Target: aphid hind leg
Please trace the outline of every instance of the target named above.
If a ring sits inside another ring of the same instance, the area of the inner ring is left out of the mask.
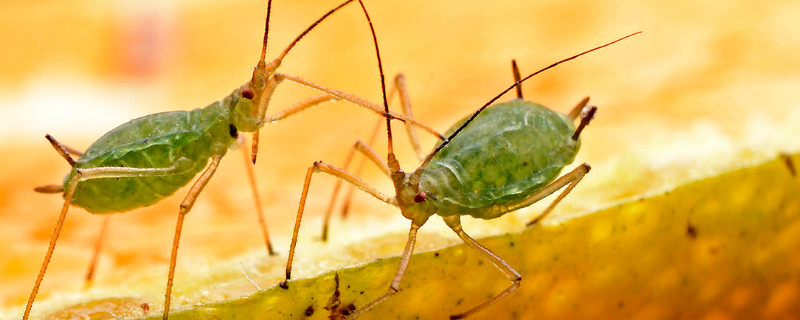
[[[165,300],[163,314],[163,319],[167,320],[169,315],[169,310],[175,269],[177,257],[177,253],[184,219],[186,215],[192,208],[198,196],[216,171],[222,157],[222,155],[213,155],[211,162],[205,170],[195,182],[181,204],[176,225],[171,254],[169,271],[165,293]]]
[[[253,197],[259,224],[264,238],[266,247],[269,255],[278,255],[273,249],[268,231],[267,225],[261,202],[254,172],[254,165],[248,156],[248,151],[245,147],[246,143],[241,135],[242,143],[241,148],[243,152],[243,157],[248,178]]]
[[[288,288],[288,282],[291,278],[291,271],[299,230],[310,185],[312,176],[316,172],[321,172],[329,174],[335,177],[346,181],[354,185],[360,189],[370,194],[379,200],[392,205],[396,205],[393,198],[386,196],[376,189],[370,186],[360,179],[337,167],[325,163],[321,161],[316,161],[308,168],[299,204],[288,258],[286,268],[286,276],[285,281],[281,282],[280,286],[285,289]]]
[[[100,231],[94,245],[94,248],[92,256],[85,278],[85,286],[88,287],[90,286],[93,279],[97,263],[104,239],[107,232],[109,222],[110,218],[110,215],[104,215],[103,220]]]
[[[400,284],[407,271],[414,248],[416,240],[417,231],[422,226],[412,223],[409,233],[407,242],[400,260],[398,268],[387,291],[381,296],[375,299],[363,307],[357,309],[355,313],[347,317],[347,319],[352,319],[367,311],[399,292],[400,288]]]
[[[51,242],[38,276],[33,290],[30,296],[23,319],[27,319],[29,315],[31,307],[42,281],[45,272],[53,253],[56,241],[59,235],[65,219],[68,208],[71,203],[77,184],[81,181],[103,178],[117,178],[134,177],[157,176],[167,175],[186,170],[184,164],[189,163],[180,157],[172,166],[164,168],[97,167],[91,168],[76,168],[76,173],[67,183],[64,196],[65,200],[63,208],[51,238]],[[47,134],[46,138],[56,150],[71,166],[75,167],[75,161],[70,157],[68,150],[51,136]]]
[[[526,224],[526,226],[531,226],[543,220],[567,194],[575,187],[590,170],[591,168],[588,164],[584,163],[566,174],[562,176],[539,192],[524,201],[527,203],[532,200],[531,204],[551,194],[557,190],[565,186],[566,187],[558,196],[543,212]]]
[[[356,152],[359,152],[365,156],[365,158],[370,160],[380,168],[386,175],[390,177],[390,171],[388,166],[385,161],[382,160],[380,155],[366,143],[360,140],[358,140],[351,148],[344,163],[341,170],[346,172]],[[326,241],[327,239],[329,223],[333,210],[335,202],[343,180],[339,179],[334,186],[330,202],[326,211],[324,219],[322,233],[321,237],[322,241]]]
[[[504,297],[519,287],[521,282],[521,276],[518,272],[502,259],[476,241],[465,233],[461,227],[460,216],[454,215],[455,216],[442,217],[446,223],[468,246],[481,254],[483,258],[487,260],[500,271],[513,283],[503,291],[486,301],[474,307],[463,313],[455,315],[451,315],[450,319],[461,319],[481,310],[491,305]]]

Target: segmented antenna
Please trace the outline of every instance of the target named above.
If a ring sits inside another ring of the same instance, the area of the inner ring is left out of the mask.
[[[262,50],[260,60],[264,62],[266,55],[266,51],[267,47],[269,30],[271,11],[271,4],[272,0],[268,0],[268,5],[266,18],[265,25],[265,30],[263,40]]]
[[[279,64],[292,48],[306,35],[325,19],[340,9],[354,0],[347,0],[336,7],[330,10],[314,22],[308,27],[289,44],[275,61]],[[270,18],[271,14],[271,0],[269,0],[268,3],[267,14],[261,56],[258,65],[262,69],[266,64],[266,52],[268,40]],[[256,163],[259,143],[259,131],[257,130],[253,135],[251,149],[251,160],[254,165]],[[254,72],[254,80],[256,80]]]
[[[386,119],[387,132],[388,142],[388,152],[393,154],[393,147],[391,126],[390,123],[393,118],[389,111],[388,104],[385,82],[385,77],[382,66],[382,62],[377,40],[374,28],[369,15],[362,0],[359,0],[359,3],[364,13],[369,25],[372,36],[377,58],[380,76],[381,85],[383,102],[385,112],[384,115]]]
[[[611,42],[593,48],[556,62],[529,75],[523,78],[501,92],[486,103],[469,117],[462,125],[458,128],[432,152],[426,157],[425,161],[421,164],[420,168],[425,167],[436,154],[442,149],[471,122],[486,108],[496,101],[504,94],[518,86],[523,82],[538,74],[550,69],[562,63],[569,61],[586,54],[600,49],[606,47],[630,37],[641,33],[643,32],[639,31],[625,36]]]
[[[281,54],[276,60],[282,60],[295,45],[307,34],[326,18],[354,0],[347,0],[336,7],[330,10],[320,18],[313,23],[291,42],[289,45]]]

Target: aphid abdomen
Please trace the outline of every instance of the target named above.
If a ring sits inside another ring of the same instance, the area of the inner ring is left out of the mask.
[[[461,131],[458,136],[436,155],[424,170],[421,180],[422,188],[429,191],[436,199],[438,214],[443,216],[456,215],[471,215],[477,218],[492,219],[504,213],[500,208],[520,201],[552,182],[558,175],[562,168],[573,161],[579,148],[579,141],[572,141],[571,137],[575,129],[574,125],[568,117],[537,104],[518,99],[489,107],[471,123]],[[452,127],[457,128],[464,120]]]
[[[179,170],[174,174],[146,177],[93,179],[80,182],[77,187],[72,204],[84,208],[92,214],[122,212],[154,204],[163,198],[169,196],[192,180],[195,175],[205,167],[210,157],[215,154],[224,154],[228,147],[236,141],[231,135],[228,108],[221,103],[217,102],[205,108],[188,111],[180,111],[155,114],[135,119],[112,130],[95,142],[77,162],[76,168],[111,167],[150,168],[167,168],[173,166],[178,159],[184,158],[179,164]]]

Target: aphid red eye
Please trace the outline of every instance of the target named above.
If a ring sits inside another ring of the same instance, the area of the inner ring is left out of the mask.
[[[254,95],[253,91],[252,90],[248,88],[241,91],[241,96],[246,99],[253,99]]]
[[[414,197],[414,202],[417,203],[423,202],[426,201],[427,197],[426,193],[423,190],[416,195]]]

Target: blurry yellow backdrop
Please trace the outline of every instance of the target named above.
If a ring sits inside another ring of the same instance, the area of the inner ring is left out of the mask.
[[[578,214],[636,195],[656,192],[685,180],[800,148],[799,62],[798,1],[747,2],[711,1],[679,4],[669,1],[505,1],[501,2],[413,0],[401,2],[369,0],[388,78],[400,71],[406,75],[417,118],[442,131],[511,83],[510,60],[516,57],[524,74],[581,51],[635,31],[645,33],[551,70],[525,84],[525,97],[564,112],[588,94],[601,110],[583,137],[583,149],[577,161],[591,162],[593,171],[556,212]],[[84,149],[103,133],[134,117],[162,111],[202,107],[223,97],[247,80],[259,53],[266,5],[264,1],[204,1],[4,1],[0,6],[0,146],[3,155],[0,176],[0,316],[18,315],[33,283],[61,203],[60,197],[32,193],[35,186],[60,182],[69,167],[42,138],[46,132],[74,148]],[[324,105],[262,129],[262,148],[256,170],[270,228],[283,262],[306,167],[317,159],[340,164],[351,142],[369,135],[375,116],[342,102]],[[249,250],[262,250],[240,154],[232,151],[186,221],[179,263],[212,261],[233,257]],[[350,6],[319,26],[288,55],[280,71],[380,101],[377,68],[367,26],[357,6]],[[165,274],[178,204],[185,190],[157,205],[113,217],[98,271],[97,284],[125,277],[125,271],[148,265]],[[101,220],[77,208],[72,209],[39,296],[43,301],[54,291],[78,291]],[[343,243],[405,230],[407,225],[394,209],[360,196],[351,220],[336,223],[333,237]],[[274,1],[268,57],[273,57],[299,32],[338,1]],[[333,179],[322,177],[315,179],[301,241],[313,242]],[[518,214],[491,223],[477,222],[466,225],[477,236],[495,234],[512,224],[517,231],[530,215]],[[276,112],[314,93],[289,83],[279,88],[269,111]],[[411,170],[417,162],[400,134],[401,165]],[[363,175],[383,190],[390,190],[386,179],[373,169]],[[273,285],[282,275],[276,270],[274,279],[261,279],[263,285]],[[179,264],[176,285],[180,284],[187,265]],[[424,228],[442,233],[440,221]],[[309,244],[329,251],[323,255],[335,255],[336,248]],[[423,145],[433,145],[433,139],[424,135]],[[447,244],[458,240],[445,232]],[[318,270],[330,268],[323,259]],[[158,297],[160,286],[148,292]]]

